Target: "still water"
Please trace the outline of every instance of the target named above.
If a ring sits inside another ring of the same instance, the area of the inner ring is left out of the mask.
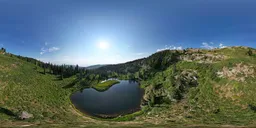
[[[100,92],[92,88],[88,88],[83,90],[82,92],[78,92],[74,93],[71,97],[71,100],[75,107],[82,112],[89,115],[99,117],[114,117],[134,112],[139,110],[144,91],[140,88],[138,83],[134,81],[126,80],[121,80],[120,83],[114,85],[110,88],[104,92]]]

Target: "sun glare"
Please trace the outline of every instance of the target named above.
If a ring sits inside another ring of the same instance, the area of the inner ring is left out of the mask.
[[[100,49],[108,49],[109,47],[109,43],[105,41],[101,41],[101,43],[100,41],[98,45]]]

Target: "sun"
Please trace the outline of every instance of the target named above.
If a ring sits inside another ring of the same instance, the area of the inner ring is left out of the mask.
[[[109,43],[106,41],[100,41],[98,44],[98,46],[99,48],[104,50],[109,48]]]

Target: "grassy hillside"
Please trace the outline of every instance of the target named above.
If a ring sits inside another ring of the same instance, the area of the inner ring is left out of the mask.
[[[249,48],[243,47],[235,47],[231,48],[219,49],[209,51],[203,50],[198,53],[193,51],[193,54],[189,54],[190,50],[181,56],[189,56],[187,60],[181,60],[176,64],[171,66],[165,71],[156,73],[151,79],[142,82],[143,87],[146,88],[146,93],[144,97],[155,106],[168,103],[172,105],[165,107],[153,107],[152,111],[153,112],[143,118],[143,119],[154,116],[151,121],[157,120],[158,116],[168,122],[206,124],[224,124],[247,125],[256,125],[256,93],[256,63],[255,50],[252,49],[254,55],[249,56],[248,54]]]
[[[83,115],[75,110],[70,102],[69,97],[76,89],[71,84],[78,79],[74,76],[60,81],[56,76],[48,74],[44,75],[42,69],[31,63],[26,62],[14,57],[7,56],[1,53],[0,56],[0,123],[6,126],[17,126],[25,123],[30,125],[41,124],[46,127],[52,126],[59,127],[78,127],[82,126],[95,127],[143,127],[194,126],[218,126],[229,125],[230,127],[237,126],[256,126],[256,119],[256,50],[251,48],[243,47],[233,47],[229,48],[209,50],[195,49],[189,49],[178,51],[165,51],[156,53],[149,57],[142,59],[119,65],[106,66],[90,72],[84,76],[79,84],[88,81],[92,83],[98,83],[101,78],[109,77],[113,76],[126,79],[135,79],[139,81],[145,92],[143,105],[148,108],[136,114],[127,116],[133,121],[120,122],[98,119],[92,119]],[[17,119],[16,116],[22,111],[26,111],[33,114],[34,118],[23,121]]]
[[[76,78],[75,77],[67,78],[63,80],[59,80],[57,76],[48,74],[44,75],[43,69],[33,64],[19,59],[13,56],[11,57],[5,54],[0,53],[0,123],[1,123],[0,127],[15,127],[20,126],[24,127],[28,126],[45,127],[110,127],[124,127],[128,124],[135,127],[141,126],[141,127],[150,125],[150,123],[146,124],[137,121],[122,123],[124,122],[108,121],[97,119],[92,119],[76,110],[75,110],[70,101],[69,96],[77,89],[71,87],[65,88],[74,82]],[[33,114],[33,118],[26,120],[22,120],[18,119],[18,115],[23,111],[30,113],[28,114]]]
[[[0,107],[8,110],[15,114],[17,114],[22,111],[26,111],[34,115],[34,120],[54,121],[66,121],[70,118],[76,119],[72,113],[70,104],[69,97],[72,91],[67,89],[62,89],[62,87],[71,82],[73,78],[66,79],[62,81],[58,80],[55,76],[51,75],[44,75],[41,73],[43,70],[30,63],[25,62],[18,59],[14,57],[9,57],[1,54],[0,57]],[[10,116],[4,112],[0,112],[0,120],[17,120]]]
[[[145,88],[144,103],[151,108],[151,111],[137,118],[139,120],[143,120],[147,122],[157,122],[161,124],[171,123],[194,124],[223,124],[246,125],[255,125],[256,109],[255,89],[256,81],[256,50],[248,47],[228,47],[228,48],[208,50],[200,49],[188,49],[177,51],[168,50],[156,53],[147,58],[116,66],[113,65],[111,68],[103,67],[111,75],[116,74],[117,77],[127,79],[131,78],[140,81],[142,87]],[[135,69],[133,73],[129,73],[116,72],[121,65],[123,71],[129,71],[129,69]],[[136,64],[136,68],[132,67]]]

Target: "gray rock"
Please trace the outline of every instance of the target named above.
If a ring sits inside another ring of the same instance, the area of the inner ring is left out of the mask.
[[[23,110],[19,116],[19,118],[23,120],[31,118],[33,118],[33,114],[29,114],[28,112],[24,111]]]

